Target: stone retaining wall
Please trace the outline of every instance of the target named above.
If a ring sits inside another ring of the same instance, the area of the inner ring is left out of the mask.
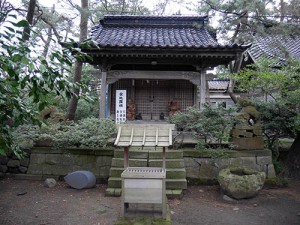
[[[217,158],[213,159],[202,153],[193,149],[184,149],[184,156],[185,166],[187,174],[187,179],[192,182],[195,182],[201,184],[212,184],[217,183],[217,176],[220,170],[228,166],[232,166],[245,167],[256,170],[266,173],[267,179],[272,179],[276,177],[274,167],[272,162],[272,158],[271,151],[269,150],[235,151],[229,154],[229,158]]]
[[[49,177],[59,178],[66,175],[71,172],[79,170],[88,170],[94,173],[96,177],[98,182],[105,180],[107,180],[109,176],[109,172],[113,155],[113,149],[102,149],[98,150],[80,149],[70,149],[64,150],[39,147],[32,150],[30,157],[30,162],[27,173],[29,175],[33,175],[41,178],[42,179]]]
[[[5,174],[24,174],[27,172],[29,164],[29,156],[26,157],[26,156],[22,159],[21,160],[17,158],[14,154],[11,153],[6,156],[2,155],[0,155],[0,178],[3,177],[5,177]]]
[[[0,172],[19,173],[16,177],[27,179],[37,179],[42,180],[46,178],[52,177],[57,179],[71,172],[78,170],[88,170],[94,173],[97,179],[97,182],[107,181],[109,174],[112,160],[114,152],[113,149],[89,150],[90,149],[71,149],[65,150],[53,149],[46,147],[33,148],[29,158],[19,161],[16,157],[8,158],[0,157]],[[186,168],[187,180],[201,184],[212,184],[217,183],[217,176],[219,171],[226,166],[238,166],[245,167],[265,172],[268,180],[276,177],[274,167],[272,163],[271,150],[265,150],[239,151],[231,152],[228,158],[212,158],[192,148],[183,148],[185,168]]]

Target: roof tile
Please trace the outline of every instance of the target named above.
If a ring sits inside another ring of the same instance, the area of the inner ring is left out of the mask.
[[[248,50],[248,52],[254,61],[257,61],[262,58],[273,59],[277,58],[279,60],[277,64],[280,65],[285,64],[286,60],[287,60],[287,56],[300,60],[300,36],[292,37],[288,37],[281,35],[268,35],[270,36],[262,37],[256,37],[252,45]]]
[[[216,40],[212,37],[205,27],[206,17],[155,17],[133,16],[108,16],[101,20],[100,21],[100,25],[95,26],[92,30],[91,35],[98,45],[100,47],[148,47],[171,48],[195,48],[220,47]]]

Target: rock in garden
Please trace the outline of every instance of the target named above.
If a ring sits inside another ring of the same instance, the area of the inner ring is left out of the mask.
[[[237,201],[232,198],[226,195],[223,195],[223,200],[230,202]]]
[[[0,155],[0,164],[5,165],[6,165],[9,160],[9,158],[3,155]]]
[[[52,188],[52,187],[56,186],[56,180],[52,178],[47,178],[44,182],[44,186],[48,188]]]
[[[29,158],[24,158],[20,160],[20,165],[26,167],[30,166],[29,165]]]
[[[7,164],[7,166],[12,168],[19,167],[20,166],[20,162],[21,161],[17,160],[10,159]]]
[[[5,173],[1,172],[0,173],[0,179],[3,179],[5,177]]]
[[[64,181],[65,180],[67,184],[76,189],[78,189],[91,188],[95,186],[96,182],[96,178],[94,174],[92,172],[88,171],[80,170],[82,171],[76,171],[71,173],[64,177]]]
[[[20,173],[26,173],[27,171],[27,167],[21,166],[17,169],[19,169]]]
[[[0,165],[0,172],[6,173],[8,169],[8,167],[4,165]]]
[[[235,199],[239,199],[250,198],[256,196],[263,186],[265,181],[266,176],[264,172],[259,172],[251,169],[231,167],[232,168],[227,168],[223,169],[219,172],[218,179],[220,185],[224,193],[230,197]]]

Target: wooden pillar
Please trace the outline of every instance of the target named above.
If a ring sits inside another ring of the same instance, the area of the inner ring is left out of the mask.
[[[107,84],[107,71],[106,69],[102,69],[101,74],[101,84],[100,105],[100,109],[99,118],[101,119],[106,118],[106,100]]]
[[[199,108],[200,106],[200,110],[202,110],[204,105],[206,101],[206,85],[207,87],[206,82],[206,70],[202,69],[201,68],[200,75],[200,103]]]

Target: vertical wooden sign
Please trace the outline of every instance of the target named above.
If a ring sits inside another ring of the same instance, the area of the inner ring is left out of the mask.
[[[118,124],[122,123],[126,121],[126,90],[116,90],[116,123]]]

